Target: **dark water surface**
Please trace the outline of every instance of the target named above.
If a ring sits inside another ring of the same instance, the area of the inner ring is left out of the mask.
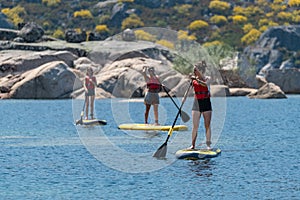
[[[117,129],[117,125],[121,123],[137,122],[142,123],[144,114],[144,105],[140,99],[130,101],[119,99],[112,100],[108,99],[96,101],[96,114],[98,118],[107,120],[108,125],[100,127],[77,127],[73,125],[74,119],[78,119],[82,108],[83,101],[63,100],[0,100],[1,121],[0,125],[0,199],[299,199],[300,195],[300,96],[288,96],[288,99],[260,100],[252,100],[245,97],[227,98],[225,102],[218,99],[213,100],[213,131],[214,136],[213,143],[222,150],[221,156],[210,160],[202,161],[194,161],[176,160],[174,155],[176,151],[190,145],[191,120],[186,123],[190,131],[175,132],[171,138],[168,147],[167,160],[157,160],[151,156],[167,137],[167,132],[124,131]],[[160,123],[172,125],[176,114],[176,109],[170,99],[161,99],[160,112]],[[190,114],[192,99],[188,99],[184,108],[186,112]],[[199,132],[199,143],[204,141],[203,125]],[[154,121],[152,109],[150,120]],[[177,124],[185,124],[179,119]]]

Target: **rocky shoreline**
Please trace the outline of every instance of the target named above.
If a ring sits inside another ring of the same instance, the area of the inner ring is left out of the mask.
[[[0,44],[0,99],[47,99],[78,98],[83,96],[82,80],[85,74],[86,68],[90,66],[94,69],[98,83],[96,91],[96,98],[112,98],[116,97],[127,98],[143,97],[146,86],[141,72],[144,65],[156,67],[157,74],[160,76],[162,82],[170,89],[170,93],[175,96],[182,96],[188,86],[189,78],[173,69],[173,62],[176,55],[163,46],[151,42],[122,38],[121,40],[112,38],[102,41],[92,41],[77,43],[73,43],[57,40],[40,40],[37,42],[23,42],[8,40],[3,40],[3,35],[9,35],[7,30],[1,33],[2,37]],[[242,76],[233,72],[235,70],[220,70],[221,81],[215,81],[211,89],[212,96],[247,96],[250,98],[286,98],[285,93],[300,94],[299,77],[300,72],[298,68],[289,68],[282,70],[278,69],[266,71],[266,77],[256,75],[250,84],[245,82]],[[167,96],[164,92],[160,96]],[[193,96],[192,92],[188,95]]]

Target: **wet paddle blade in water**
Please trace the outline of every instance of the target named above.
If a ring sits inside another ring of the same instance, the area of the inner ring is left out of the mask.
[[[166,157],[167,149],[167,143],[164,143],[164,144],[160,146],[156,152],[154,153],[153,157],[158,158],[165,158]]]

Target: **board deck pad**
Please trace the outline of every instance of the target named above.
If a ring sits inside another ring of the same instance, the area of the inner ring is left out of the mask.
[[[119,129],[128,130],[150,130],[165,131],[169,131],[169,129],[173,126],[165,125],[160,125],[144,124],[122,124],[118,126]],[[175,131],[183,131],[188,130],[188,127],[185,125],[175,125],[173,129]]]
[[[204,149],[186,149],[178,150],[175,155],[178,159],[193,160],[205,159],[209,158],[213,158],[218,156],[221,154],[221,150],[218,148],[214,148],[210,150]]]
[[[107,124],[106,120],[93,119],[85,120],[85,119],[81,121],[79,119],[76,123],[76,125],[105,125]]]

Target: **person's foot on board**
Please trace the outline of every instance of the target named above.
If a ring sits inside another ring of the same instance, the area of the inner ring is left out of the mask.
[[[213,149],[209,146],[208,145],[206,149],[209,151],[211,151]]]
[[[191,149],[191,150],[196,148],[194,147],[196,146],[192,145],[186,149]]]

